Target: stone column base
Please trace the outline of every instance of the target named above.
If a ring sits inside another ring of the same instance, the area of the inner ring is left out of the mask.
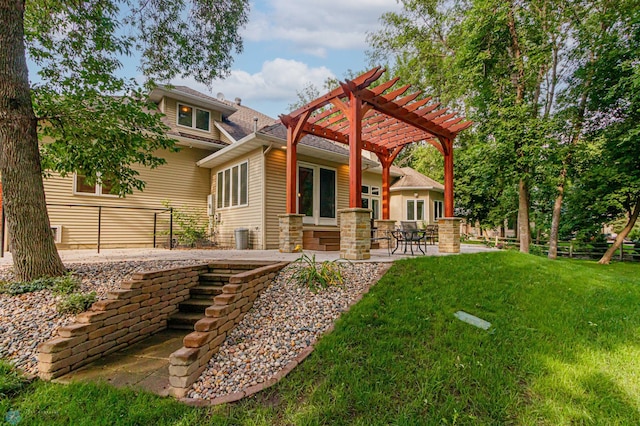
[[[303,245],[303,219],[304,215],[296,214],[284,214],[278,215],[279,219],[279,251],[283,253],[293,253],[302,251]]]
[[[395,230],[396,220],[375,220],[374,223],[377,229],[377,233],[376,237],[388,237],[390,240],[379,240],[380,248],[387,248],[394,245],[392,243],[393,239],[391,231]]]
[[[460,253],[460,218],[448,217],[450,218],[440,218],[438,222],[439,253]]]
[[[362,208],[351,208],[338,211],[340,217],[340,256],[342,259],[355,260],[364,260],[370,258],[371,231],[370,218],[371,210]]]

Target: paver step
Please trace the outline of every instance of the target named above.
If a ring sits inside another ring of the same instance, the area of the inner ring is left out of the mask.
[[[195,323],[205,316],[201,313],[184,312],[180,312],[173,315],[168,319],[168,328],[173,329],[189,330],[193,330]]]
[[[215,286],[217,285],[204,285],[200,285],[190,288],[190,296],[193,298],[214,297],[215,296],[224,293],[221,285]]]
[[[204,313],[206,309],[210,306],[214,304],[214,302],[211,298],[207,299],[196,299],[192,298],[182,302],[179,306],[180,312],[199,312]]]

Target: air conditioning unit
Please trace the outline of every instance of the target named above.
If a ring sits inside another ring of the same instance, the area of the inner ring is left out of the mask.
[[[61,243],[62,241],[62,225],[53,225],[50,227],[54,240],[55,243]]]

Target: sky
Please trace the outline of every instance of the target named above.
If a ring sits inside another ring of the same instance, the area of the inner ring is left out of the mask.
[[[236,55],[231,73],[227,78],[213,82],[211,89],[190,79],[174,79],[171,84],[187,86],[215,96],[221,92],[227,100],[242,99],[242,104],[275,118],[280,114],[288,113],[288,106],[297,100],[296,93],[311,82],[322,91],[325,80],[330,77],[343,81],[348,71],[365,71],[372,67],[367,58],[367,33],[375,32],[381,28],[380,18],[383,13],[400,10],[397,0],[257,0],[251,2],[249,22],[242,32],[244,47],[243,54]]]

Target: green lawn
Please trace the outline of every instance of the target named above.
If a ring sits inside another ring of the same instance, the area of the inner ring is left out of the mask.
[[[105,386],[81,385],[65,386],[36,382],[0,400],[0,420],[9,409],[18,411],[26,424],[72,424],[76,425],[147,424],[242,424],[253,425],[288,424],[395,424],[404,425],[427,424],[504,424],[545,425],[582,424],[627,425],[640,423],[640,264],[598,265],[592,262],[547,259],[513,252],[497,252],[460,256],[416,258],[397,262],[364,299],[339,321],[334,332],[319,341],[315,352],[281,383],[247,401],[211,409],[190,408],[170,400],[131,391],[118,391]],[[493,323],[489,331],[480,330],[453,317],[460,309]]]

